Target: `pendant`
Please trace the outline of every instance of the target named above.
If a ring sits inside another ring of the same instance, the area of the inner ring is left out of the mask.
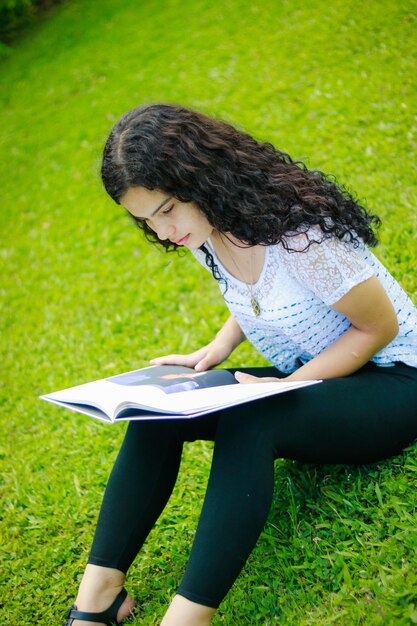
[[[251,295],[251,299],[250,301],[252,309],[256,317],[257,317],[260,315],[261,311],[259,303],[253,295]]]

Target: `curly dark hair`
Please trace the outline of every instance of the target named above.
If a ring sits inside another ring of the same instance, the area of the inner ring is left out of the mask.
[[[379,218],[360,205],[345,187],[338,184],[334,178],[319,171],[309,170],[303,162],[294,160],[287,154],[278,150],[270,143],[258,141],[246,133],[225,122],[180,106],[162,103],[139,106],[128,112],[115,124],[105,145],[102,164],[102,178],[106,191],[118,203],[129,187],[140,186],[172,195],[182,202],[194,202],[203,213],[214,228],[223,233],[230,233],[247,245],[268,245],[280,243],[291,252],[291,236],[307,231],[313,225],[319,226],[324,238],[334,236],[358,246],[361,240],[372,247],[378,243],[374,230],[381,224]],[[161,241],[143,220],[135,220],[150,241],[157,242],[169,250],[177,249],[176,245],[167,240]],[[203,245],[209,265],[214,274],[213,261]]]

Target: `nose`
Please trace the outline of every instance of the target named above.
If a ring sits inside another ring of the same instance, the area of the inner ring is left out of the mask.
[[[175,229],[173,225],[172,224],[164,223],[160,223],[154,225],[153,229],[156,233],[159,239],[162,240],[172,239],[174,237]]]

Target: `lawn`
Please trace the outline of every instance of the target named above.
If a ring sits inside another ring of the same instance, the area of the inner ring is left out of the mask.
[[[1,511],[0,624],[10,626],[58,624],[73,599],[87,556],[106,479],[123,436],[124,426],[107,426],[37,400],[42,393],[147,365],[154,355],[192,350],[211,339],[227,315],[215,282],[190,256],[167,255],[147,245],[121,209],[105,197],[98,175],[102,147],[113,121],[138,103],[160,101],[181,103],[226,119],[344,182],[385,221],[377,253],[417,303],[417,117],[417,3],[413,0],[362,1],[286,0],[166,0],[69,0],[44,15],[15,42],[11,54],[0,64],[0,140],[1,378]],[[276,495],[268,523],[249,562],[212,624],[404,626],[417,623],[417,450],[413,447],[395,459],[370,467],[315,467],[280,460],[276,466]],[[144,608],[135,624],[157,625],[183,573],[203,497],[211,456],[211,444],[198,442],[185,447],[183,467],[171,502],[131,570],[127,586]],[[242,345],[226,363],[233,366],[264,363],[249,345]]]

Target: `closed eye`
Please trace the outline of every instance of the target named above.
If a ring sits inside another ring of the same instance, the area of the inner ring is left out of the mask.
[[[156,213],[156,212],[149,218],[144,218],[136,216],[131,213],[130,214],[136,222],[142,223],[146,223],[148,226],[152,218]],[[175,207],[175,203],[163,211],[160,211],[160,214],[165,215],[166,215],[172,212],[172,211]]]

